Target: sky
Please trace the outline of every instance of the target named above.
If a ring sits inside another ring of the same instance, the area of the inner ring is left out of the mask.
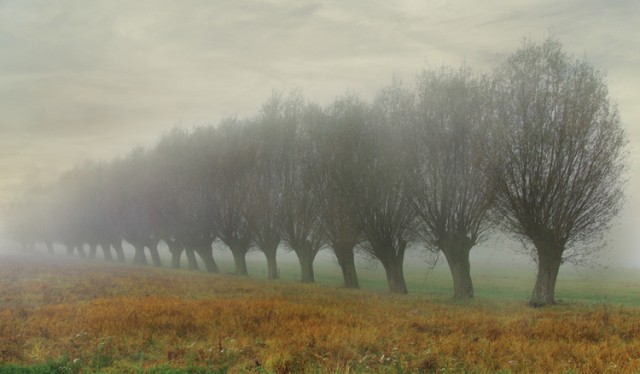
[[[617,104],[629,139],[629,165],[626,203],[611,234],[610,251],[603,255],[603,263],[640,265],[640,115],[640,2],[633,0],[542,0],[392,1],[364,0],[336,1],[215,1],[193,0],[172,1],[84,0],[0,0],[0,207],[30,186],[52,182],[64,171],[87,160],[109,160],[125,154],[136,145],[152,146],[161,134],[174,127],[216,123],[225,117],[254,115],[271,92],[300,89],[308,99],[324,104],[349,91],[370,99],[377,89],[396,77],[409,85],[423,68],[465,64],[485,73],[520,46],[524,38],[541,41],[551,36],[562,42],[569,53],[587,59],[606,74],[611,99]]]

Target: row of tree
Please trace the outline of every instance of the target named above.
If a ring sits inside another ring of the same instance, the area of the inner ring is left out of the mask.
[[[538,264],[538,274],[531,301],[532,305],[552,304],[559,266],[566,260],[581,261],[602,246],[602,237],[621,204],[626,139],[615,107],[610,104],[603,76],[586,61],[572,60],[557,41],[527,42],[489,75],[477,76],[468,67],[425,71],[417,77],[415,88],[408,89],[397,81],[382,89],[370,103],[349,94],[324,107],[307,101],[298,93],[272,96],[254,118],[228,118],[216,126],[202,126],[190,130],[176,129],[164,135],[152,149],[136,149],[126,157],[106,163],[84,165],[67,172],[55,186],[34,190],[15,202],[10,213],[10,232],[21,242],[58,242],[85,257],[84,244],[89,243],[89,257],[95,257],[99,245],[106,259],[124,260],[123,238],[135,248],[134,264],[146,264],[145,247],[155,265],[161,265],[158,243],[164,241],[172,253],[172,265],[178,268],[183,251],[192,269],[197,268],[196,253],[210,272],[218,272],[211,244],[220,239],[233,254],[237,275],[247,275],[245,256],[253,248],[265,253],[270,280],[278,278],[276,252],[281,243],[298,255],[303,282],[314,282],[313,261],[320,249],[330,248],[341,267],[346,287],[359,287],[354,258],[356,251],[379,261],[386,271],[390,292],[407,293],[402,264],[409,244],[417,244],[444,255],[452,273],[455,299],[473,297],[469,251],[495,226],[522,239]]]

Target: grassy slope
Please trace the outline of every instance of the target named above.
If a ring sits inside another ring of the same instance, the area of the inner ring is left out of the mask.
[[[606,303],[604,297],[627,304],[638,304],[637,282],[618,272],[608,277],[568,274],[560,282],[559,296],[575,302],[538,311],[523,306],[533,277],[522,270],[476,270],[477,301],[456,305],[447,300],[451,285],[445,269],[436,269],[427,275],[417,267],[408,266],[409,285],[414,294],[404,297],[378,292],[339,289],[339,272],[329,264],[320,266],[316,273],[321,285],[301,285],[294,282],[275,282],[177,271],[43,257],[4,256],[0,258],[0,361],[8,372],[15,365],[49,370],[62,367],[71,372],[79,370],[130,371],[194,367],[206,367],[210,370],[285,372],[290,371],[343,372],[347,370],[401,372],[476,370],[480,372],[511,371],[565,371],[573,369],[583,372],[640,371],[640,310]],[[380,269],[358,268],[366,289],[385,289]],[[294,264],[281,263],[281,272],[284,279],[295,279],[298,273]],[[255,261],[251,269],[255,277],[262,277],[262,262]],[[230,269],[226,261],[219,261],[223,271]],[[591,299],[601,302],[591,303],[576,301]],[[608,292],[598,297],[598,289]],[[637,287],[631,293],[624,287]]]

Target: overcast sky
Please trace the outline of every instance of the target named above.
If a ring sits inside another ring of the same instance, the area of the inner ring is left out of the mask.
[[[586,58],[607,74],[611,98],[617,103],[630,139],[629,199],[613,237],[612,259],[640,262],[640,199],[636,192],[640,190],[640,1],[626,0],[401,1],[397,2],[362,0],[313,2],[301,1],[116,1],[58,1],[0,0],[0,204],[5,204],[27,186],[55,179],[61,172],[87,159],[106,160],[125,153],[137,144],[151,146],[161,133],[177,125],[214,124],[228,115],[253,115],[273,90],[301,89],[307,98],[324,104],[349,90],[367,98],[395,76],[409,84],[422,68],[466,63],[485,72],[517,49],[525,37],[541,41],[550,35],[559,39],[570,53]]]

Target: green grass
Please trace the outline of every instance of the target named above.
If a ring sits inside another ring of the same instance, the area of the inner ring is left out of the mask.
[[[640,272],[631,269],[609,268],[588,268],[563,265],[560,270],[556,291],[556,299],[562,302],[634,306],[640,306]],[[507,265],[472,264],[471,273],[476,298],[489,301],[528,300],[535,282],[536,268],[535,262],[529,264]],[[431,268],[423,259],[408,259],[405,263],[405,278],[410,293],[426,295],[432,298],[449,299],[453,291],[451,276],[446,263],[441,261],[435,268]],[[375,262],[360,258],[357,262],[357,270],[361,288],[377,291],[386,292],[388,288],[383,267]],[[338,287],[342,286],[342,275],[339,267],[331,258],[330,254],[325,254],[314,263],[315,278],[317,283]],[[294,254],[279,252],[278,262],[281,280],[297,282],[300,278],[300,270]],[[266,278],[266,262],[260,253],[250,253],[247,260],[250,277],[258,279]],[[214,255],[222,273],[231,273],[235,270],[232,257],[224,251],[215,250]],[[164,263],[169,264],[171,259],[165,258]]]
[[[577,267],[566,264],[561,267],[556,290],[556,299],[563,302],[611,305],[640,306],[640,272],[632,269],[614,268],[595,268]],[[471,272],[476,299],[491,301],[528,300],[535,282],[536,266],[533,261],[514,264],[492,264],[485,261],[477,265],[472,259]],[[405,278],[410,293],[438,299],[449,299],[452,294],[452,281],[446,262],[442,258],[436,268],[431,268],[419,255],[405,260]],[[375,261],[367,260],[357,256],[357,270],[361,288],[376,291],[386,292],[387,284],[383,268]],[[314,264],[316,283],[339,287],[342,285],[342,275],[339,267],[328,251],[323,251]],[[278,262],[281,279],[287,281],[298,281],[300,277],[299,267],[295,254],[278,251]],[[260,252],[250,252],[247,259],[250,278],[266,279],[266,260]],[[214,256],[222,273],[233,273],[234,267],[232,256],[227,249],[214,247]],[[164,266],[168,267],[172,261],[167,248],[159,248]],[[132,248],[125,248],[129,262],[133,255]],[[183,268],[187,268],[186,257],[183,253],[182,262]],[[62,249],[57,249],[58,256],[64,256]],[[203,263],[199,262],[200,270],[204,269]],[[101,261],[102,252],[98,251],[98,257]]]

